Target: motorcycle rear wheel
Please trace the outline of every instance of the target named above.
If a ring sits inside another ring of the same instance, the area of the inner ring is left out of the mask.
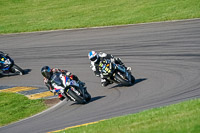
[[[15,64],[14,64],[11,69],[12,72],[15,73],[19,73],[19,75],[23,75],[24,74],[24,70],[20,68],[20,67]]]

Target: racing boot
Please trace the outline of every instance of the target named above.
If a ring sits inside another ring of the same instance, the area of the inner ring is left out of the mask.
[[[60,93],[58,95],[58,96],[61,101],[62,101],[66,98]]]
[[[127,71],[131,71],[131,67],[126,67]]]
[[[110,80],[105,79],[101,79],[101,83],[103,87],[109,86],[107,85],[114,83],[109,81]]]

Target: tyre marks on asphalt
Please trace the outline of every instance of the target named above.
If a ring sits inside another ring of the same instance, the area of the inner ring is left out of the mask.
[[[47,90],[46,88],[42,88],[30,87],[26,87],[22,86],[16,87],[3,86],[1,87],[0,88],[0,92],[9,92],[22,94],[29,98],[30,99],[42,99],[40,98],[48,99],[56,97],[57,96]]]

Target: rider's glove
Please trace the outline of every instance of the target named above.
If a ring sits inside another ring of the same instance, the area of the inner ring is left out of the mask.
[[[66,76],[70,76],[71,74],[72,73],[68,71],[67,73],[66,71]]]

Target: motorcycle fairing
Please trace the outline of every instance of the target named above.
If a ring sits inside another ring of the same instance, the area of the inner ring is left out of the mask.
[[[10,58],[7,58],[4,56],[3,55],[0,61],[0,63],[4,64],[4,68],[2,69],[3,71],[8,70],[9,70],[11,62],[9,59]]]

